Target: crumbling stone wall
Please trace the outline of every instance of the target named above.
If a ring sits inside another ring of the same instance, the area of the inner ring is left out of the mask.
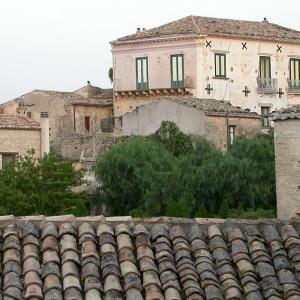
[[[275,135],[275,151],[276,173],[277,210],[277,216],[281,219],[288,219],[300,213],[300,119],[287,119],[282,121],[278,120],[274,123]]]
[[[103,153],[108,150],[111,145],[122,142],[126,138],[122,137],[116,136],[112,134],[104,134],[100,133],[89,136],[72,133],[70,134],[59,137],[64,141],[62,142],[58,142],[59,147],[56,147],[54,150],[60,154],[64,158],[76,160],[80,160],[83,151],[84,151],[83,155],[85,160],[91,161],[95,160],[96,156]]]

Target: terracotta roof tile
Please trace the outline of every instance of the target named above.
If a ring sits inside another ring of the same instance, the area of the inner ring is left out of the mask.
[[[209,224],[197,225],[196,221],[188,222],[174,220],[169,223],[138,223],[133,219],[128,223],[119,223],[115,220],[111,223],[101,225],[96,239],[95,234],[97,225],[88,222],[77,224],[60,222],[59,235],[55,224],[41,222],[38,226],[26,223],[22,225],[5,224],[3,229],[1,255],[2,282],[1,291],[16,297],[30,299],[130,299],[134,300],[151,299],[169,300],[174,299],[228,299],[232,300],[243,299],[300,299],[300,238],[295,226],[274,222],[261,222],[245,224],[233,221],[227,221],[223,224]],[[111,249],[101,252],[101,247]],[[83,236],[87,238],[78,243]]]
[[[39,123],[36,122],[27,117],[14,115],[0,114],[0,130],[1,128],[6,129],[40,129],[40,127]]]
[[[228,37],[236,37],[244,39],[255,39],[273,41],[277,41],[293,43],[300,43],[300,32],[298,31],[265,21],[260,22],[256,21],[250,21],[225,19],[197,16],[189,16],[148,30],[138,32],[134,34],[124,37],[112,42],[112,44],[116,44],[122,42],[136,41],[153,39],[186,37],[194,37],[197,35],[202,35]]]

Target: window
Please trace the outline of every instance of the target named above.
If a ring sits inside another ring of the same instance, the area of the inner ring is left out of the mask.
[[[30,118],[32,117],[32,113],[31,112],[27,112],[27,117]]]
[[[15,159],[16,155],[15,153],[6,153],[4,154],[0,154],[1,158],[2,156],[1,162],[2,160],[2,164],[0,166],[0,170],[2,167],[2,169],[9,165],[9,163],[13,161]]]
[[[48,112],[41,112],[40,115],[41,118],[48,118],[49,116]]]
[[[259,71],[259,75],[261,79],[270,79],[271,77],[271,61],[270,57],[264,56],[260,56]]]
[[[290,88],[295,89],[300,89],[300,59],[291,58],[290,61]]]
[[[235,134],[236,126],[234,125],[229,125],[229,145],[232,146],[235,140]]]
[[[85,116],[84,118],[84,122],[85,130],[88,134],[90,131],[91,127],[90,124],[91,126],[90,121],[90,117],[89,116]]]
[[[268,107],[261,107],[262,124],[262,127],[269,127],[269,116],[270,108]]]
[[[113,118],[110,118],[106,119],[102,119],[101,122],[100,127],[101,125],[101,131],[104,133],[112,133],[113,131]]]
[[[215,77],[226,78],[226,54],[215,53]]]
[[[182,54],[179,54],[175,55],[171,55],[171,85],[173,88],[177,88],[185,86],[184,85],[184,63],[183,56]]]
[[[140,90],[144,90],[149,88],[148,75],[148,58],[146,57],[138,57],[140,58],[136,58],[136,81],[137,89]]]

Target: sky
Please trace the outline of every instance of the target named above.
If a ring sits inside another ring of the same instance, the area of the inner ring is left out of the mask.
[[[36,89],[41,89],[63,91],[74,91],[85,85],[88,79],[92,85],[106,88],[111,86],[107,73],[112,61],[109,42],[120,37],[134,33],[137,27],[148,29],[190,15],[194,15],[260,21],[265,17],[271,22],[295,29],[300,30],[300,20],[299,16],[300,0],[253,0],[249,1],[241,0],[212,0],[208,1],[198,0],[105,0],[0,0],[0,103],[4,102]]]

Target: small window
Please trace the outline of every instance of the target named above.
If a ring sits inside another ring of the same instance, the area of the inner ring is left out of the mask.
[[[262,124],[262,127],[269,127],[269,119],[270,107],[261,107]]]
[[[27,112],[27,117],[29,118],[33,117],[32,116],[31,112]]]
[[[226,54],[215,53],[215,77],[226,78]]]
[[[184,86],[184,63],[183,56],[182,54],[178,54],[176,55],[171,55],[171,86],[174,88],[179,88]]]
[[[90,116],[85,116],[84,119],[85,132],[89,133],[91,129],[91,126],[90,122],[91,124],[90,120]]]
[[[229,125],[229,145],[232,146],[235,140],[236,125]]]
[[[149,88],[148,71],[148,58],[146,57],[138,57],[140,58],[136,58],[136,81],[137,89],[140,90],[145,90]]]
[[[112,133],[113,131],[113,118],[110,118],[106,119],[102,119],[101,122],[101,131],[104,133]]]
[[[1,164],[2,169],[6,167],[15,159],[16,155],[15,153],[7,153],[3,154],[0,154],[2,157],[2,166]]]
[[[299,87],[300,83],[300,59],[292,58],[290,60],[290,80],[296,85],[297,83]]]
[[[271,77],[271,58],[267,56],[260,56],[259,74],[261,79],[270,79]]]
[[[41,112],[40,115],[41,118],[48,118],[49,116],[48,112]]]

